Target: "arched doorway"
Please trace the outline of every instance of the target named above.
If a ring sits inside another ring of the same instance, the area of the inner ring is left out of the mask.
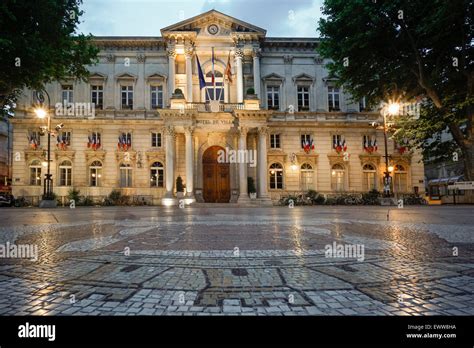
[[[230,167],[229,163],[218,163],[219,150],[225,151],[221,146],[211,146],[204,152],[202,161],[203,163],[203,197],[205,202],[218,203],[226,203],[230,201]]]

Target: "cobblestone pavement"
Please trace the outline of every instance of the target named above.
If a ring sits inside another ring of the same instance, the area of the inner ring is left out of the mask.
[[[0,258],[0,315],[330,315],[474,315],[474,209],[469,207],[424,207],[397,209],[378,207],[315,207],[231,208],[220,206],[189,207],[185,209],[158,207],[108,208],[86,208],[46,210],[32,209],[0,209],[0,244],[38,246],[38,261],[13,258]],[[336,245],[364,247],[363,254],[327,256],[326,248]]]

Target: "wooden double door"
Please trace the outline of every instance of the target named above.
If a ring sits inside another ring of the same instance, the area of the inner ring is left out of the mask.
[[[225,151],[221,146],[212,146],[205,151],[203,155],[203,197],[205,202],[216,203],[229,203],[231,194],[230,191],[230,167],[229,163],[218,163],[219,150]]]

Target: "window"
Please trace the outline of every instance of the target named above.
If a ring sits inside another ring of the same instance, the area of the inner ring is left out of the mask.
[[[59,150],[66,150],[69,145],[70,147],[71,141],[71,132],[67,131],[63,131],[59,132],[56,139],[57,143],[56,145]]]
[[[161,133],[153,132],[151,135],[151,141],[152,147],[162,147],[162,137]]]
[[[92,149],[95,150],[99,149],[101,146],[101,133],[97,132],[91,132],[88,136],[88,140],[87,147]]]
[[[340,192],[345,191],[345,170],[343,165],[339,164],[335,164],[332,168],[331,175],[331,186],[333,191]]]
[[[126,164],[122,163],[120,166],[120,187],[131,187],[132,185],[132,169],[130,165],[131,164]]]
[[[270,167],[269,176],[270,174],[270,189],[283,189],[283,168],[281,164],[277,163],[273,163]]]
[[[376,189],[376,170],[374,166],[370,164],[365,164],[363,167],[363,190],[366,191],[371,191]]]
[[[223,102],[224,100],[224,82],[223,75],[222,73],[218,71],[214,71],[215,79],[215,88],[214,88],[214,84],[212,82],[212,71],[211,71],[206,74],[206,90],[205,94],[206,102],[211,101],[209,100],[214,100],[214,89],[216,97],[215,99]]]
[[[309,87],[305,86],[298,86],[297,89],[298,109],[298,111],[308,111],[309,109]]]
[[[340,111],[340,92],[339,88],[333,87],[328,87],[328,101],[329,111]]]
[[[102,163],[99,161],[95,161],[93,162],[92,162],[89,168],[89,176],[90,186],[97,187],[101,186]]]
[[[407,182],[408,184],[407,177],[407,172],[404,166],[400,165],[396,165],[394,169],[394,192],[400,193],[405,192],[407,192]]]
[[[377,141],[375,136],[373,135],[364,135],[362,139],[362,146],[364,150],[365,151],[369,153],[376,152],[378,149]]]
[[[151,86],[151,108],[154,109],[163,108],[163,86],[159,85],[161,86]]]
[[[72,164],[69,160],[65,160],[59,164],[59,185],[62,186],[71,186],[72,184]]]
[[[132,134],[129,132],[124,132],[120,134],[118,138],[118,142],[117,146],[119,150],[126,151],[130,150],[132,147]]]
[[[151,187],[164,187],[164,168],[161,162],[155,162],[151,165],[150,176]]]
[[[278,149],[281,148],[280,138],[280,134],[270,134],[270,148],[274,149]]]
[[[301,189],[305,191],[307,191],[311,189],[314,189],[313,184],[313,168],[310,164],[306,163],[305,163],[301,165]]]
[[[94,105],[95,103],[95,108],[99,109],[103,109],[103,86],[101,85],[95,85],[91,86],[91,100]]]
[[[30,131],[28,135],[27,136],[29,144],[30,147],[36,150],[41,144],[41,140],[40,133],[37,131]]]
[[[367,111],[366,100],[366,98],[364,97],[359,100],[359,110],[360,112]]]
[[[175,73],[178,74],[186,74],[186,65],[185,58],[184,54],[177,54],[175,58],[175,66],[176,70]]]
[[[121,101],[122,109],[133,109],[133,86],[121,86]]]
[[[343,151],[345,152],[347,149],[347,147],[345,139],[341,134],[335,134],[331,137],[333,137],[333,142],[332,142],[334,150],[339,153]]]
[[[30,185],[40,186],[41,184],[41,163],[39,160],[35,160],[33,161],[32,161],[29,168],[30,168]]]
[[[62,85],[62,93],[61,98],[62,96],[62,101],[64,104],[73,102],[73,86],[71,85]]]
[[[279,92],[280,88],[277,86],[268,86],[267,89],[267,97],[268,109],[275,110],[279,110],[280,106],[279,99]]]

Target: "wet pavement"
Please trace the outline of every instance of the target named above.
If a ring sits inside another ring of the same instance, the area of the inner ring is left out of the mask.
[[[75,209],[59,208],[54,210],[24,209],[0,209],[0,246],[10,245],[37,248],[37,261],[12,257],[0,259],[0,315],[350,315],[474,315],[474,208],[466,206],[452,207],[406,207],[402,209],[378,207],[304,207],[242,208],[206,205],[181,209],[172,207],[79,207]]]

